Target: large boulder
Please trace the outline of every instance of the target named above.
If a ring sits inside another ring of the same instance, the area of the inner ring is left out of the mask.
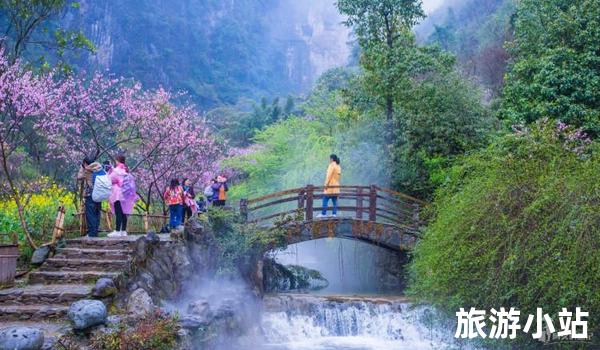
[[[50,246],[41,246],[35,250],[31,258],[31,264],[37,266],[43,264],[44,262],[48,257],[51,251]]]
[[[111,278],[101,278],[97,280],[97,281],[92,291],[92,296],[98,298],[105,298],[116,294],[117,290],[116,286],[114,282]]]
[[[138,288],[129,296],[127,304],[127,311],[131,314],[135,316],[143,316],[156,310],[156,307],[148,293],[142,288]]]
[[[105,324],[107,319],[107,310],[105,305],[101,301],[95,300],[81,300],[71,304],[68,312],[68,316],[75,330],[84,330],[97,325]]]
[[[42,331],[38,329],[27,327],[21,327],[17,326],[15,327],[9,327],[0,330],[0,350],[40,350],[44,343],[44,335]]]

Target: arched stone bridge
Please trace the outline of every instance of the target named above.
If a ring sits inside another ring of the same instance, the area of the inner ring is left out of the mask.
[[[338,216],[319,218],[315,215],[324,209],[321,205],[324,187],[308,185],[306,187],[291,189],[251,199],[241,199],[240,204],[240,213],[246,222],[266,226],[285,226],[288,230],[288,244],[328,237],[355,239],[397,251],[411,250],[419,236],[424,223],[420,218],[420,211],[426,203],[410,196],[374,185],[368,186],[340,186],[340,193],[338,197]],[[328,207],[329,213],[333,207]]]

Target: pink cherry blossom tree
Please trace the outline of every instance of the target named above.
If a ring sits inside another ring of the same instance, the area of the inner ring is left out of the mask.
[[[149,212],[154,201],[161,198],[162,191],[168,179],[187,177],[194,181],[202,181],[217,170],[221,156],[221,149],[212,137],[202,119],[191,104],[176,105],[173,101],[180,95],[174,95],[163,89],[152,91],[144,91],[139,84],[121,79],[109,79],[97,74],[88,81],[81,78],[71,77],[64,81],[60,113],[39,121],[39,128],[45,130],[49,153],[53,157],[70,161],[71,167],[78,165],[73,159],[81,159],[85,156],[96,158],[111,158],[120,153],[126,155],[130,170],[137,179],[138,190],[144,211]]]
[[[55,82],[52,75],[36,75],[24,68],[18,60],[12,64],[7,58],[3,50],[0,50],[0,177],[5,185],[1,188],[16,204],[19,220],[28,242],[33,248],[37,247],[29,231],[24,213],[26,202],[25,197],[28,193],[27,182],[23,180],[21,169],[27,155],[24,149],[27,142],[38,137],[35,126],[41,119],[53,118],[60,109],[59,100],[62,89],[59,83]]]
[[[153,202],[158,199],[162,202],[162,194],[168,181],[173,178],[189,178],[193,183],[206,181],[218,170],[222,154],[222,149],[211,136],[207,127],[193,105],[187,104],[176,106],[172,101],[175,96],[162,89],[141,94],[130,107],[128,122],[128,128],[137,128],[140,138],[134,142],[130,142],[125,150],[132,160],[130,168],[137,177],[140,184],[139,191],[146,213],[150,211]]]

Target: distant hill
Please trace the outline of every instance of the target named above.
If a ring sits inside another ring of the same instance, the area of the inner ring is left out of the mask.
[[[515,9],[515,0],[451,0],[435,11],[421,24],[415,29],[420,42],[425,43],[437,43],[443,48],[456,54],[463,70],[468,74],[476,77],[483,86],[487,88],[491,97],[497,94],[502,86],[503,78],[509,56],[504,47],[504,43],[511,38],[511,19]]]
[[[350,54],[348,46],[348,30],[340,24],[341,20],[332,1],[309,0],[300,2],[289,0],[82,0],[80,8],[69,13],[63,20],[63,26],[82,29],[98,48],[97,54],[71,58],[83,70],[109,69],[113,74],[136,78],[149,87],[163,86],[177,90],[186,90],[201,107],[207,109],[220,105],[234,103],[241,97],[259,98],[307,92],[315,79],[328,68],[345,64]]]

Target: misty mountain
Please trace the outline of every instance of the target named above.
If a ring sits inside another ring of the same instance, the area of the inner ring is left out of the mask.
[[[482,85],[489,89],[491,95],[496,95],[503,84],[503,77],[509,55],[505,48],[505,42],[511,39],[511,19],[515,9],[515,0],[452,0],[446,2],[440,7],[434,11],[415,29],[420,43],[437,44],[456,55],[463,70],[468,74],[477,78]]]
[[[176,0],[83,0],[79,9],[71,10],[62,21],[67,28],[81,28],[97,47],[97,52],[71,58],[80,70],[108,70],[115,75],[135,78],[148,87],[164,86],[171,89],[188,91],[194,100],[203,108],[235,103],[240,97],[258,98],[307,92],[315,79],[324,71],[335,66],[344,65],[350,54],[348,44],[348,30],[344,27],[332,1],[306,0]]]

